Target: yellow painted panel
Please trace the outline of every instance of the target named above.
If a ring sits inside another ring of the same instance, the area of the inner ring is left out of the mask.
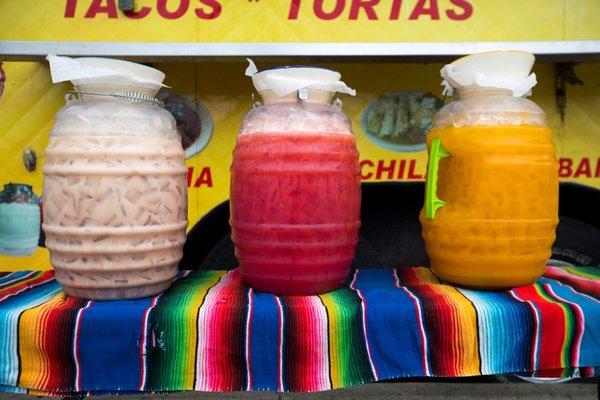
[[[565,35],[565,0],[425,0],[382,0],[370,8],[359,8],[359,0],[279,0],[275,1],[207,0],[136,0],[138,18],[132,18],[117,9],[118,0],[1,0],[0,5],[0,40],[93,41],[116,42],[384,42],[485,41],[531,41],[564,40],[566,36],[598,37],[597,16],[597,0],[570,0],[580,18],[570,12],[570,33]]]
[[[600,37],[600,1],[596,0],[565,0],[565,40],[598,40]]]

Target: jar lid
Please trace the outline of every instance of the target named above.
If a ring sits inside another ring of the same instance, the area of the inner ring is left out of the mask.
[[[278,97],[283,97],[301,89],[311,89],[327,91],[333,93],[337,92],[346,94],[355,95],[356,91],[348,87],[341,79],[341,75],[339,72],[323,68],[308,66],[288,66],[269,69],[258,72],[257,68],[252,60],[248,59],[249,65],[245,71],[246,76],[250,76],[257,91],[262,92],[270,90],[274,92]]]
[[[164,86],[162,83],[165,77],[164,73],[154,68],[132,62],[115,59],[89,57],[77,58],[63,57],[50,54],[45,58],[49,61],[52,79],[53,83],[67,81],[71,81],[75,86],[86,85],[94,85],[141,86],[151,88],[158,90]]]
[[[7,190],[15,190],[22,189],[28,191],[32,191],[32,187],[31,185],[18,183],[9,182],[4,184],[4,189]]]
[[[38,199],[33,192],[32,186],[27,184],[14,183],[10,182],[4,185],[4,189],[0,193],[0,202],[7,203],[17,202],[22,203],[31,201],[31,204],[35,204]]]
[[[463,57],[443,67],[440,72],[443,79],[444,93],[451,95],[454,89],[470,88],[474,87],[485,88],[493,88],[510,90],[516,98],[529,94],[532,88],[537,83],[535,74],[530,72],[535,60],[534,54],[522,51],[491,51]]]

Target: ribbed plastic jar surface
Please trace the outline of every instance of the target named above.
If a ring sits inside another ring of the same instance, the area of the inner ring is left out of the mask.
[[[531,283],[543,274],[555,236],[555,229],[558,222],[558,169],[552,133],[547,126],[544,113],[534,102],[500,90],[480,90],[460,93],[456,99],[441,109],[434,118],[433,127],[428,136],[428,150],[435,138],[439,138],[443,147],[451,155],[440,160],[436,195],[447,203],[437,211],[434,219],[426,219],[424,209],[420,216],[422,231],[431,265],[439,278],[458,285],[482,288],[507,288]]]
[[[145,102],[132,103],[106,96],[83,95],[80,100],[71,100],[57,115],[45,156],[43,202],[43,228],[46,235],[46,243],[57,278],[67,294],[90,299],[118,299],[146,297],[162,292],[170,285],[177,272],[178,263],[181,258],[187,223],[187,192],[183,150],[173,117],[161,107]],[[82,92],[93,91],[86,88],[79,88]]]
[[[231,215],[232,237],[244,279],[252,287],[258,290],[285,295],[308,295],[326,292],[338,288],[348,276],[355,251],[360,223],[360,181],[357,149],[350,122],[339,107],[331,105],[327,102],[299,102],[293,98],[257,107],[247,114],[237,141],[231,169]]]

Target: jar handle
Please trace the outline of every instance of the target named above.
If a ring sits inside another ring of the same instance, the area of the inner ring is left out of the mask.
[[[427,172],[426,183],[425,212],[426,219],[434,219],[438,209],[444,206],[447,203],[437,197],[437,186],[439,166],[439,162],[443,158],[451,156],[449,152],[443,148],[440,138],[433,138],[431,146]]]

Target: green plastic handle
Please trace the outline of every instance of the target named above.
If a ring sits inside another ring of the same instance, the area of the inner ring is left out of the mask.
[[[443,148],[440,138],[434,138],[431,145],[428,166],[426,181],[425,215],[429,219],[434,219],[438,209],[444,206],[446,203],[437,197],[437,186],[439,165],[440,159],[451,156],[451,154]]]

